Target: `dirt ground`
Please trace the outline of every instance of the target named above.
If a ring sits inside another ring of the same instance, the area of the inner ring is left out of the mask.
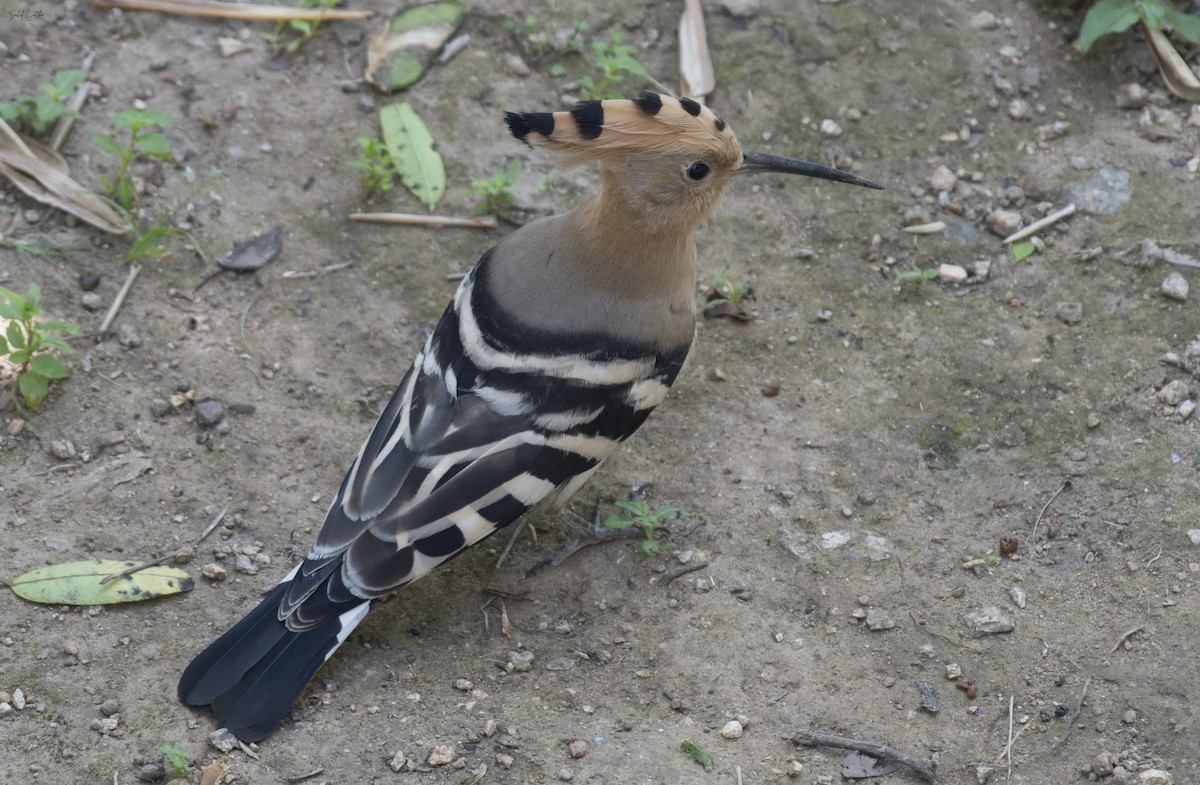
[[[177,241],[172,259],[147,263],[107,339],[80,343],[71,376],[14,437],[12,409],[0,413],[0,577],[75,558],[151,559],[187,544],[225,508],[226,519],[184,565],[198,580],[189,595],[95,609],[35,606],[0,590],[0,687],[11,707],[0,719],[0,780],[13,783],[131,783],[155,774],[161,743],[176,742],[199,768],[225,759],[230,783],[820,783],[841,781],[841,751],[793,745],[797,730],[819,730],[879,741],[937,762],[940,782],[1200,782],[1198,549],[1198,423],[1164,385],[1195,395],[1186,348],[1200,331],[1194,304],[1159,292],[1169,273],[1196,274],[1128,250],[1147,238],[1184,254],[1198,253],[1200,111],[1166,96],[1146,45],[1135,33],[1104,40],[1085,58],[1072,44],[1083,14],[1010,2],[984,3],[767,0],[747,19],[705,3],[718,86],[710,101],[750,149],[853,164],[886,192],[771,176],[740,184],[700,236],[699,299],[718,270],[753,286],[752,322],[701,321],[695,358],[666,403],[573,503],[583,517],[649,483],[646,499],[687,511],[670,533],[680,555],[638,561],[629,543],[608,543],[524,578],[573,534],[569,524],[542,515],[497,569],[505,532],[381,605],[313,682],[287,721],[250,756],[209,746],[214,724],[177,704],[174,684],[190,657],[249,609],[304,553],[357,446],[466,269],[506,231],[377,227],[349,221],[355,210],[421,210],[401,189],[369,201],[348,162],[385,101],[357,88],[369,24],[331,24],[288,59],[270,56],[267,25],[96,10],[86,2],[10,1],[0,19],[0,101],[25,94],[94,51],[92,78],[102,89],[64,148],[77,179],[94,186],[114,162],[87,140],[136,101],[172,115],[175,162],[149,173],[148,209],[188,222],[210,260]],[[594,173],[572,170],[541,189],[554,164],[506,136],[501,111],[559,109],[584,66],[569,57],[564,80],[533,59],[522,77],[504,22],[527,3],[472,3],[468,47],[405,94],[434,134],[450,179],[441,213],[470,214],[469,182],[519,154],[527,163],[516,193],[527,208],[565,211],[593,192]],[[9,236],[68,251],[61,257],[22,257],[0,246],[0,286],[41,285],[48,313],[95,329],[102,315],[81,305],[80,273],[97,273],[103,308],[125,280],[124,243],[63,221],[0,183]],[[676,83],[678,3],[560,1],[531,9],[553,31],[587,18],[591,37],[619,29],[652,75]],[[1029,223],[1082,193],[1064,189],[1108,167],[1127,173],[1130,198],[1109,214],[1083,210],[1040,235],[1045,249],[1016,263],[984,219],[1002,207]],[[212,273],[232,244],[281,225],[285,252],[256,274]],[[173,393],[221,403],[224,424],[201,426],[189,405],[165,412]],[[962,265],[967,283],[897,281],[899,272]],[[1011,622],[1011,632],[981,633],[972,614],[989,608]],[[1121,108],[1116,95],[1132,82],[1150,92],[1149,109]],[[711,752],[710,774],[679,749],[688,738]],[[942,234],[909,235],[901,227],[940,219]],[[250,51],[223,58],[222,37],[244,40]],[[503,634],[496,590],[503,593],[513,637]],[[448,745],[453,763],[428,765],[437,746]],[[227,569],[223,581],[200,577],[209,562]],[[746,725],[740,739],[720,734],[737,717]],[[879,782],[920,781],[904,770]],[[668,573],[707,564],[668,583]]]

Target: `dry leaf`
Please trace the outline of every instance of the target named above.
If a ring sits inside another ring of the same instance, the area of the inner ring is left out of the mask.
[[[705,97],[712,93],[715,87],[715,74],[707,43],[705,22],[699,0],[686,0],[685,8],[680,21],[679,40],[681,95],[694,98],[703,103]]]
[[[223,760],[217,760],[217,761],[202,768],[200,780],[200,785],[219,785],[224,777],[230,770],[229,764]]]

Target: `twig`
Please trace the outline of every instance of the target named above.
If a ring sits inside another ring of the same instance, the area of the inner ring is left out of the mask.
[[[1089,676],[1085,682],[1077,703],[1075,711],[1071,713],[1062,734],[1059,738],[1054,740],[1053,744],[1058,744],[1065,742],[1075,722],[1079,716],[1091,682],[1091,676]]]
[[[502,552],[498,558],[495,567],[500,567],[506,559],[511,551],[518,537],[523,531],[528,522],[523,516],[518,522],[516,529]]]
[[[58,150],[72,129],[75,121],[75,116],[80,110],[91,93],[91,85],[86,80],[78,86],[75,93],[67,105],[70,114],[63,115],[57,123],[49,142],[49,146],[54,150]],[[81,69],[85,74],[89,73],[95,57],[95,53],[90,53],[84,58]]]
[[[1074,214],[1076,210],[1075,204],[1071,203],[1065,207],[1004,238],[1003,243],[1007,245],[1034,235],[1040,230]]]
[[[24,154],[32,158],[36,158],[36,156],[20,136],[7,122],[0,118],[0,134],[6,137]]]
[[[133,284],[141,270],[141,266],[137,264],[132,264],[129,269],[126,279],[110,307],[97,331],[102,335],[106,334],[131,289]]]
[[[324,770],[323,768],[318,768],[308,773],[292,777],[286,779],[286,782],[290,784],[298,783],[322,774]]]
[[[917,757],[891,747],[883,743],[846,737],[815,731],[799,731],[789,738],[796,745],[825,746],[862,752],[880,759],[899,763],[917,772],[933,783],[937,783],[934,764],[930,759]]]
[[[1031,545],[1035,542],[1037,529],[1046,511],[1055,498],[1065,490],[1069,490],[1072,486],[1071,480],[1065,480],[1060,487],[1046,502],[1040,512],[1033,526],[1030,537],[1030,541]]]
[[[284,271],[281,276],[286,279],[314,278],[319,275],[340,270],[352,266],[351,262],[333,264],[324,266],[316,270],[304,271]]]
[[[1110,651],[1110,654],[1116,653],[1118,650],[1126,640],[1143,629],[1141,625],[1128,630],[1120,636]]]
[[[63,469],[77,467],[81,465],[79,462],[67,462],[53,465],[45,471],[34,475],[35,476],[48,476],[58,471]]]
[[[1013,718],[1014,696],[1010,694],[1008,717],[1008,740],[1005,751],[1007,763],[1006,782],[1010,781],[1011,777],[1012,763],[1013,725]]]
[[[311,9],[291,8],[251,4],[235,4],[202,0],[92,0],[97,8],[120,8],[126,10],[137,10],[182,15],[254,20],[279,21],[299,20],[304,21],[324,21],[365,19],[374,15],[374,11],[361,11],[315,8]]]
[[[159,558],[133,566],[107,576],[100,581],[101,586],[111,581],[151,567],[156,566],[172,559],[178,554],[196,546],[211,533],[226,515],[227,507],[218,514],[201,535],[187,544]]]
[[[498,222],[495,216],[485,216],[474,218],[398,213],[352,213],[349,218],[354,221],[437,227],[457,227],[491,229],[497,228]]]
[[[240,335],[245,349],[248,354],[253,354],[247,342],[245,328],[247,318],[249,313],[257,302],[262,296],[261,292],[250,303],[242,315],[240,322]]]
[[[651,579],[652,584],[660,586],[666,586],[676,579],[685,575],[705,568],[710,565],[708,561],[698,560],[697,562],[683,566],[672,571],[664,573]]]
[[[740,767],[735,767],[736,775],[736,781],[737,785],[743,785],[742,773]]]
[[[1010,744],[1000,751],[1000,753],[995,757],[996,762],[999,762],[1005,758],[1011,745],[1015,743],[1030,726],[1026,725],[1022,727],[1012,736]]]

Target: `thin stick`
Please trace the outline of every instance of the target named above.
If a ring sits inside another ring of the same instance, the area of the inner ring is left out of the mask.
[[[352,213],[349,218],[354,221],[437,227],[453,227],[495,229],[499,225],[496,216],[484,216],[476,218],[469,218],[401,213]]]
[[[159,558],[133,566],[107,576],[100,581],[101,586],[111,581],[151,567],[156,566],[172,559],[178,554],[196,546],[211,533],[226,515],[227,507],[218,514],[201,535],[189,543]]]
[[[253,20],[280,21],[298,20],[305,21],[325,21],[365,19],[374,15],[374,11],[356,11],[341,9],[300,9],[251,4],[235,4],[202,0],[92,0],[97,8],[117,8],[183,15]]]
[[[291,784],[298,783],[322,774],[324,770],[322,767],[305,774],[287,778],[286,782]]]
[[[12,142],[21,152],[30,157],[36,159],[36,156],[19,135],[7,122],[0,118],[0,132]]]
[[[527,519],[521,518],[518,522],[517,527],[498,559],[495,566],[500,567],[507,558],[515,543],[518,537],[522,532],[527,524]]]
[[[1007,245],[1031,236],[1043,229],[1075,213],[1076,205],[1072,203],[1063,208],[1006,237],[1002,242]]]
[[[48,146],[57,151],[72,129],[76,118],[71,114],[62,116],[56,125]],[[91,85],[86,80],[77,87],[78,88],[66,107],[73,113],[78,113],[91,93]],[[95,57],[95,53],[89,53],[84,59],[81,69],[85,74],[89,73]]]
[[[1126,640],[1143,629],[1142,625],[1130,629],[1121,635],[1114,645],[1110,652],[1110,654],[1116,653],[1118,650]]]
[[[736,781],[737,785],[743,785],[742,773],[740,767],[735,767],[736,775]]]
[[[799,731],[789,738],[796,745],[817,745],[852,750],[868,754],[880,759],[896,762],[914,770],[933,783],[937,783],[933,761],[925,758],[920,758],[875,741],[863,740],[815,731]]]
[[[1006,782],[1011,779],[1012,760],[1013,728],[1013,718],[1014,696],[1010,694],[1008,718],[1008,741],[1005,749],[1007,762]]]
[[[710,565],[708,561],[700,560],[692,564],[686,565],[673,571],[655,577],[651,579],[651,583],[660,586],[665,586],[669,584],[674,580],[685,575],[705,568]]]
[[[109,309],[100,326],[97,331],[102,335],[107,332],[131,289],[133,284],[141,270],[141,266],[137,264],[132,264],[129,269],[126,279]]]
[[[1060,744],[1066,740],[1075,722],[1079,716],[1083,703],[1086,698],[1092,677],[1090,675],[1085,682],[1077,703],[1075,711],[1071,714],[1060,738],[1054,740],[1053,744]]]
[[[282,278],[289,279],[314,278],[319,275],[340,270],[352,266],[352,262],[344,262],[324,266],[316,270],[306,271],[283,271]]]
[[[1033,526],[1030,537],[1030,543],[1033,544],[1036,539],[1036,532],[1039,524],[1046,511],[1055,498],[1065,490],[1071,489],[1071,480],[1065,480],[1060,487],[1046,502],[1040,512]]]
[[[1013,745],[1030,726],[1025,725],[1012,736],[1011,743]],[[1009,748],[1007,745],[995,758],[996,762],[999,762],[1005,758]]]

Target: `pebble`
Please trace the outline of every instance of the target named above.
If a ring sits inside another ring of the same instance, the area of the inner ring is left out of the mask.
[[[1196,408],[1196,403],[1188,398],[1178,404],[1176,411],[1180,418],[1184,420],[1188,419],[1194,412]]]
[[[1177,379],[1169,382],[1160,389],[1157,394],[1158,401],[1169,406],[1176,406],[1189,397],[1189,386],[1185,381]]]
[[[557,772],[557,776],[560,781],[567,782],[574,779],[574,774],[571,770],[564,767]]]
[[[1148,91],[1138,83],[1127,83],[1119,87],[1115,99],[1115,103],[1118,108],[1123,109],[1135,110],[1143,108],[1149,100],[1150,96]]]
[[[964,623],[978,634],[996,634],[1012,632],[1015,628],[1014,622],[996,606],[988,606],[966,613],[963,618]]]
[[[1186,533],[1189,539],[1193,545],[1200,546],[1200,528],[1188,529]]]
[[[743,725],[736,719],[728,722],[722,729],[720,733],[725,739],[739,739],[743,734]]]
[[[1115,765],[1107,753],[1100,753],[1093,758],[1090,767],[1091,772],[1097,777],[1106,777],[1112,775]]]
[[[929,181],[931,186],[934,190],[939,192],[943,191],[948,192],[953,191],[957,184],[958,180],[954,172],[944,165],[939,165],[931,176]]]
[[[1161,291],[1164,296],[1179,301],[1187,301],[1189,292],[1189,285],[1186,279],[1178,272],[1171,272],[1163,281],[1161,285]]]
[[[99,712],[106,717],[111,716],[119,712],[119,702],[115,699],[109,698],[99,705]]]
[[[995,209],[985,219],[987,229],[997,236],[1006,237],[1021,228],[1022,221],[1020,213],[1002,209]]]
[[[1133,709],[1127,709],[1122,716],[1122,722],[1126,724],[1133,724],[1137,719],[1137,712]]]
[[[761,9],[761,0],[721,0],[720,4],[722,9],[731,16],[735,18],[748,18],[757,15]]]
[[[918,693],[920,698],[920,707],[936,714],[940,709],[940,695],[938,691],[931,683],[924,681],[919,681],[917,684]]]
[[[1137,780],[1138,785],[1173,785],[1173,777],[1168,771],[1157,769],[1148,769],[1139,774]]]
[[[1008,113],[1011,118],[1019,121],[1029,119],[1032,115],[1032,108],[1028,102],[1022,99],[1015,99],[1009,104]]]
[[[474,683],[464,678],[460,678],[455,681],[454,685],[457,690],[465,692],[468,692],[474,689]]]
[[[799,777],[803,771],[803,765],[800,761],[793,759],[788,760],[788,765],[786,771],[788,777],[793,778]]]
[[[938,277],[940,281],[951,283],[962,283],[968,278],[968,274],[965,268],[958,265],[944,263],[939,265],[938,270]]]
[[[881,631],[894,628],[895,622],[886,611],[881,608],[875,607],[867,609],[866,618],[866,625],[869,630],[874,631]]]
[[[831,119],[827,118],[822,120],[819,126],[819,130],[822,135],[829,137],[837,137],[843,134],[843,130],[839,124]]]
[[[25,420],[20,418],[14,418],[8,422],[7,430],[8,436],[15,438],[20,436],[23,432],[27,424]]]
[[[403,751],[397,750],[388,763],[389,767],[395,772],[398,773],[402,771],[407,761],[406,757]]]
[[[70,440],[63,439],[59,440],[52,440],[50,446],[50,453],[56,458],[63,460],[68,460],[76,457],[76,448]]]
[[[505,769],[511,769],[515,759],[511,756],[506,754],[497,754],[495,760],[497,765]]]
[[[1058,319],[1064,323],[1070,325],[1075,325],[1082,321],[1083,315],[1082,303],[1077,302],[1060,302],[1056,304],[1055,314]]]
[[[568,745],[568,753],[571,758],[579,759],[586,756],[589,749],[589,745],[587,741],[578,739],[571,741]]]
[[[222,753],[227,754],[238,747],[238,741],[235,735],[226,728],[221,728],[212,732],[208,736],[210,745]]]
[[[215,563],[209,563],[201,566],[201,574],[206,578],[212,581],[219,581],[224,580],[227,576],[227,572],[225,568],[219,564]]]
[[[259,567],[251,561],[250,557],[245,554],[236,554],[234,567],[236,571],[249,575],[255,575],[259,571]]]
[[[133,325],[127,322],[123,322],[118,327],[117,334],[120,345],[126,348],[137,348],[143,345],[143,341]]]
[[[992,12],[984,10],[974,14],[971,18],[971,26],[980,30],[993,30],[998,28],[1000,23],[996,16]]]
[[[727,377],[724,371],[717,367],[714,367],[709,370],[707,377],[710,381],[723,382],[727,380]]]
[[[518,56],[514,54],[509,54],[504,61],[504,70],[508,75],[521,78],[528,77],[531,73],[530,67]]]
[[[89,292],[97,288],[101,280],[100,275],[94,272],[86,271],[79,274],[79,284],[82,291]]]
[[[1026,594],[1022,587],[1014,586],[1010,588],[1009,593],[1012,600],[1018,608],[1025,609],[1027,604]]]
[[[219,402],[212,400],[206,400],[195,405],[196,422],[202,426],[208,427],[214,425],[222,419],[224,412],[223,407]]]
[[[86,291],[81,297],[81,303],[84,308],[90,311],[96,311],[102,308],[103,302],[99,294],[91,291]]]
[[[23,710],[26,705],[26,698],[22,689],[18,688],[12,692],[12,704],[16,710]]]
[[[448,764],[454,759],[454,753],[450,746],[446,745],[437,745],[431,752],[427,760],[428,765],[433,766],[440,766]]]
[[[1132,197],[1132,189],[1128,171],[1111,167],[1103,167],[1082,180],[1069,183],[1063,187],[1064,202],[1074,202],[1080,211],[1103,215],[1113,214],[1128,205]]]
[[[509,659],[513,666],[513,670],[517,672],[531,672],[534,656],[533,652],[525,651],[509,651]]]
[[[4,701],[0,701],[0,718],[10,713],[14,710],[11,704]]]
[[[962,678],[962,671],[961,666],[956,663],[950,663],[945,666],[945,676],[947,680],[956,681]]]

